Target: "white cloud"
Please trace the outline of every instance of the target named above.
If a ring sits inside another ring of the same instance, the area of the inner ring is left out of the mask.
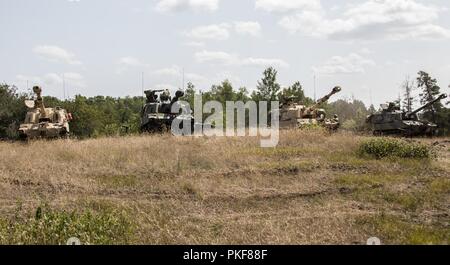
[[[19,74],[15,76],[16,81],[16,85],[20,87],[25,87],[27,84],[30,88],[31,87],[35,85],[42,84],[43,82],[41,77],[37,76],[32,76],[20,74]]]
[[[48,73],[42,76],[38,76],[22,75],[20,74],[16,76],[16,81],[25,86],[28,81],[29,88],[35,85],[39,85],[44,87],[58,87],[58,88],[62,86],[64,81],[67,86],[81,88],[85,88],[86,86],[85,79],[81,74],[73,72],[69,72],[62,74],[52,73]]]
[[[204,47],[205,45],[205,43],[203,42],[189,41],[191,42],[185,42],[184,44],[185,46],[194,47]]]
[[[142,66],[146,66],[146,64],[142,63],[139,59],[132,57],[123,57],[119,59],[118,63],[122,65],[130,66],[134,66],[138,67]]]
[[[239,21],[234,23],[236,32],[241,35],[248,35],[258,37],[256,36],[261,36],[261,26],[258,22],[248,21]]]
[[[226,80],[230,81],[235,87],[238,84],[242,84],[243,82],[243,81],[239,76],[234,74],[233,72],[228,71],[224,71],[222,72],[218,72],[213,78],[212,84],[218,84],[225,80]]]
[[[356,53],[352,53],[347,56],[333,56],[323,64],[321,66],[317,66],[313,67],[313,71],[317,73],[325,74],[329,75],[340,74],[346,74],[365,73],[365,66],[374,66],[376,65],[374,61],[366,58]]]
[[[278,59],[255,58],[253,58],[249,57],[251,58],[246,58],[241,61],[241,64],[245,66],[260,66],[264,67],[271,66],[275,67],[288,68],[289,66],[289,64],[282,60]]]
[[[159,75],[179,76],[182,75],[182,69],[179,67],[175,65],[173,66],[168,68],[164,68],[154,71],[154,74]]]
[[[156,10],[160,12],[170,12],[183,11],[191,9],[197,11],[207,11],[211,12],[217,10],[219,6],[219,0],[160,0],[156,6]]]
[[[41,45],[43,46],[38,46],[33,49],[33,52],[38,55],[44,59],[45,59],[52,62],[61,62],[66,63],[72,65],[81,65],[82,63],[78,60],[77,60],[75,55],[72,53],[60,47],[56,46],[46,45]]]
[[[201,75],[193,73],[186,73],[185,76],[185,82],[190,82],[198,84],[204,84],[208,82],[209,80],[209,79]]]
[[[250,21],[237,21],[232,23],[228,23],[214,24],[196,27],[189,31],[185,31],[184,34],[186,36],[194,39],[209,40],[217,40],[221,41],[226,40],[230,38],[230,30],[234,30],[237,34],[244,35],[248,35],[252,36],[257,37],[261,35],[261,26],[258,22]],[[201,42],[190,42],[191,46],[202,46],[205,44]]]
[[[270,66],[286,68],[290,67],[288,63],[280,59],[256,58],[248,57],[250,58],[242,58],[237,55],[219,51],[218,52],[214,52],[203,50],[205,51],[197,52],[194,56],[196,61],[200,63],[206,63],[227,65],[244,66],[261,66],[265,67]]]
[[[255,5],[256,9],[261,9],[270,12],[288,12],[303,9],[313,10],[320,9],[321,5],[320,0],[256,0]]]
[[[324,10],[308,10],[300,11],[296,14],[283,17],[279,22],[280,25],[292,33],[299,32],[310,36],[341,40],[362,40],[385,39],[393,40],[410,39],[427,39],[450,38],[450,30],[436,24],[435,23],[439,17],[439,13],[443,9],[430,5],[422,4],[415,0],[369,0],[362,3],[349,6],[340,17],[334,18],[329,18]]]
[[[204,26],[200,26],[193,29],[188,32],[185,32],[185,35],[192,38],[199,39],[225,40],[229,38],[230,34],[229,31],[230,25],[226,23],[221,23],[223,24],[215,24]]]
[[[359,50],[359,53],[369,55],[369,54],[373,54],[374,53],[371,49],[367,48],[363,48]]]
[[[182,80],[183,76],[183,69],[177,65],[173,65],[173,66],[167,68],[163,68],[155,71],[152,73],[155,75],[163,76],[167,76],[180,80]],[[186,72],[184,75],[185,82],[201,83],[202,84],[208,82],[208,78],[198,74]]]
[[[66,85],[82,88],[86,87],[85,81],[83,76],[81,74],[73,72],[68,72],[63,74],[49,73],[45,75],[44,74],[43,80],[44,84],[50,85],[61,86],[65,81]]]
[[[134,67],[137,68],[147,68],[150,66],[149,65],[142,62],[138,59],[134,57],[128,56],[118,59],[117,64],[118,66],[115,73],[120,74],[129,69]]]
[[[158,84],[153,86],[155,87],[154,88],[158,90],[165,89],[169,89],[172,93],[179,89],[180,88],[176,86],[171,84]]]
[[[215,51],[209,51],[203,50],[203,51],[195,53],[194,57],[197,62],[202,63],[223,64],[227,65],[236,64],[239,60],[238,56],[230,54],[225,52]]]

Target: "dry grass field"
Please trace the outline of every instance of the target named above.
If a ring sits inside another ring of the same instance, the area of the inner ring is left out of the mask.
[[[179,138],[168,135],[138,136],[84,140],[41,141],[26,143],[0,143],[0,244],[64,244],[69,237],[76,236],[87,244],[364,244],[369,237],[377,236],[386,244],[450,244],[450,145],[446,139],[437,139],[442,143],[432,148],[438,157],[431,159],[370,158],[358,154],[359,145],[366,137],[345,133],[331,134],[302,131],[283,131],[277,148],[261,149],[257,138]],[[429,145],[438,140],[432,139],[423,141]]]

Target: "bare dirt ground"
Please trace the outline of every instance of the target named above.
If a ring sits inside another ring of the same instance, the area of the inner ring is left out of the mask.
[[[18,215],[32,215],[43,204],[57,211],[72,211],[81,212],[87,209],[97,212],[108,208],[120,211],[130,223],[126,239],[120,235],[107,243],[148,244],[365,244],[368,237],[377,236],[386,244],[450,244],[450,142],[446,139],[415,140],[434,146],[438,158],[427,160],[405,159],[373,159],[360,157],[357,153],[359,143],[366,138],[348,133],[329,134],[300,131],[282,131],[278,148],[261,149],[257,138],[179,138],[168,135],[138,136],[85,140],[40,141],[27,143],[0,143],[0,220],[4,222],[3,229],[0,221],[0,243],[62,243],[67,239],[55,232],[35,239],[34,232],[23,232],[13,224]],[[28,240],[17,240],[17,233],[28,233]],[[105,241],[91,239],[91,243],[101,243]],[[13,236],[10,229],[16,229]]]

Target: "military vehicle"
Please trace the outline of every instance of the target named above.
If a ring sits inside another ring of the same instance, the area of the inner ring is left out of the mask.
[[[42,138],[46,139],[53,138],[64,138],[69,136],[69,122],[72,118],[70,113],[60,107],[50,108],[45,108],[43,99],[41,95],[42,91],[40,86],[33,87],[33,91],[36,95],[35,100],[26,100],[25,104],[29,109],[26,115],[24,123],[20,125],[18,130],[19,136],[22,140]]]
[[[152,133],[170,131],[171,129],[172,122],[176,119],[180,120],[180,129],[183,129],[182,126],[187,121],[191,126],[192,131],[195,125],[194,118],[190,112],[189,114],[183,113],[172,113],[172,106],[177,103],[178,104],[180,98],[184,96],[184,91],[177,91],[174,98],[171,97],[169,90],[147,90],[145,92],[147,100],[142,110],[141,117],[141,127],[140,125],[141,132],[147,132]]]
[[[374,135],[378,136],[383,135],[419,136],[431,136],[435,134],[437,129],[437,125],[427,121],[419,119],[418,114],[421,111],[431,106],[437,102],[447,97],[447,95],[443,94],[438,97],[438,98],[411,112],[407,112],[401,111],[399,106],[392,102],[381,105],[381,110],[373,114],[368,116],[366,121],[370,127]]]
[[[319,108],[321,104],[326,102],[334,95],[341,91],[341,87],[335,86],[329,94],[320,99],[314,104],[311,106],[306,106],[298,103],[291,99],[289,99],[285,102],[282,103],[280,110],[280,128],[304,128],[312,125],[316,125],[321,126],[332,131],[337,130],[340,126],[338,115],[334,115],[333,119],[326,118],[326,113],[324,109]]]

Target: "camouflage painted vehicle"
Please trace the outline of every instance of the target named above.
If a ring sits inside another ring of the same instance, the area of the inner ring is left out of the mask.
[[[24,123],[20,125],[18,130],[19,136],[22,140],[44,138],[42,139],[57,138],[64,138],[69,136],[70,131],[69,126],[69,122],[71,119],[71,114],[66,111],[66,110],[59,107],[51,108],[46,108],[44,105],[43,99],[41,95],[42,91],[40,87],[36,86],[32,88],[36,96],[36,100],[26,100],[25,104],[29,109],[26,115]]]
[[[331,131],[336,131],[340,126],[338,115],[334,115],[333,119],[326,118],[326,113],[324,109],[319,108],[321,104],[326,102],[334,95],[341,91],[341,87],[335,86],[329,94],[318,100],[315,104],[311,106],[307,106],[303,105],[297,103],[292,100],[288,100],[282,104],[280,111],[280,128],[304,128],[312,125],[316,125],[321,126]]]
[[[366,121],[370,127],[374,135],[378,136],[385,135],[415,136],[433,136],[438,128],[436,124],[420,119],[417,114],[424,109],[447,97],[447,95],[443,94],[437,98],[412,112],[407,112],[401,111],[399,107],[395,103],[381,104],[381,110],[373,114],[368,116]]]
[[[194,117],[190,114],[172,113],[172,107],[174,104],[178,104],[180,98],[184,96],[184,91],[177,91],[174,98],[171,97],[169,90],[149,90],[145,92],[147,100],[142,110],[141,117],[141,127],[140,125],[141,132],[146,132],[153,133],[169,131],[171,130],[172,122],[176,119],[180,120],[181,128],[184,123],[182,122],[188,122],[194,129]]]

